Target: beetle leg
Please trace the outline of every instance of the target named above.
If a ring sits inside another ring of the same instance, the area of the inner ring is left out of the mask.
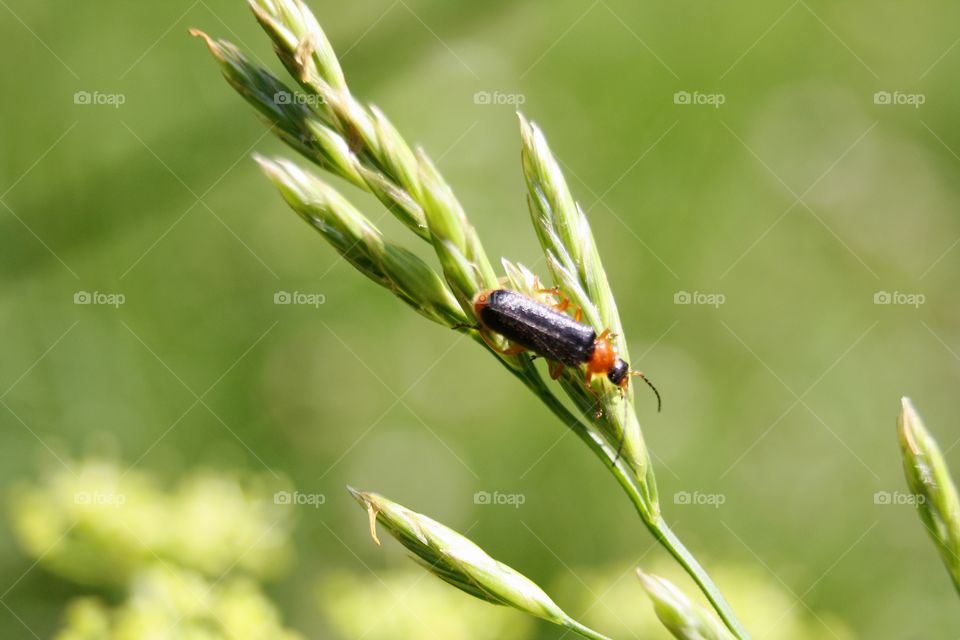
[[[566,300],[566,296],[562,293],[559,286],[557,286],[546,288],[541,286],[538,282],[535,287],[535,292],[545,294],[550,294],[562,301]]]
[[[498,347],[487,334],[482,325],[473,325],[465,323],[459,323],[452,326],[451,328],[458,331],[471,330],[475,330],[484,340],[489,347],[498,353],[505,355],[516,355],[528,350],[520,345],[514,345],[505,349]]]
[[[551,362],[548,367],[551,378],[554,380],[558,379],[564,370],[565,366],[563,363],[557,362]]]
[[[581,307],[571,305],[570,298],[561,292],[559,286],[557,286],[550,288],[538,288],[535,290],[539,293],[550,293],[557,297],[559,301],[553,305],[553,308],[560,312],[565,312],[572,307],[574,310],[574,319],[579,323],[582,319],[583,312]]]
[[[542,287],[538,285],[534,290],[538,293],[551,295],[558,299],[558,303],[552,306],[561,310],[565,309],[569,304],[569,298],[563,294],[558,286],[547,288]]]
[[[588,369],[586,372],[584,382],[586,390],[592,395],[595,401],[596,410],[595,414],[595,418],[598,419],[602,416],[603,412],[600,395],[592,388],[591,383],[593,374]]]
[[[489,347],[496,352],[505,355],[516,355],[528,350],[520,345],[514,345],[505,349],[500,348],[487,334],[485,331],[481,330],[478,333]]]

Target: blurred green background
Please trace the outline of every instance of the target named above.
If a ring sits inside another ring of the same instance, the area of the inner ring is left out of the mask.
[[[956,595],[905,494],[894,427],[900,395],[911,395],[957,471],[956,390],[960,374],[958,128],[960,7],[954,3],[520,1],[367,0],[352,2],[310,1],[342,60],[353,94],[382,108],[407,138],[425,146],[455,189],[492,256],[506,256],[544,271],[524,203],[515,108],[541,125],[590,218],[617,298],[634,358],[665,395],[662,415],[642,387],[637,396],[668,520],[720,583],[758,638],[923,638],[955,636],[960,624]],[[663,572],[668,563],[601,466],[540,404],[475,346],[426,322],[348,267],[285,206],[248,157],[253,150],[290,156],[224,82],[190,25],[230,40],[280,73],[266,40],[241,0],[70,3],[0,1],[1,67],[7,96],[0,107],[0,328],[5,344],[0,364],[0,482],[7,490],[65,472],[68,484],[87,455],[151,476],[167,492],[196,470],[260,479],[325,499],[321,506],[287,506],[294,563],[263,586],[287,625],[309,638],[557,638],[558,629],[476,603],[413,570],[396,543],[376,549],[345,483],[377,491],[458,529],[547,588],[568,611],[619,637],[664,637],[648,619],[650,605],[630,572],[637,564]],[[57,576],[23,549],[6,515],[0,538],[0,636],[49,637],[63,625],[65,604],[79,594],[117,595]],[[273,304],[276,292],[323,294],[322,306]],[[522,507],[475,504],[479,491],[523,495]],[[123,305],[74,304],[78,292],[109,294],[123,295]],[[345,189],[376,220],[380,205]]]

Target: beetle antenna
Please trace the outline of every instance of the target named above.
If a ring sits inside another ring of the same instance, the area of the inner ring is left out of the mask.
[[[658,409],[658,413],[661,411],[662,403],[661,397],[659,391],[654,385],[642,372],[636,371],[630,371],[629,374],[631,376],[640,377],[651,389],[654,393],[657,399]]]

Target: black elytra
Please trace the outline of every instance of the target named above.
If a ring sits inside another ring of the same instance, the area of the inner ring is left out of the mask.
[[[589,361],[593,355],[597,334],[593,328],[576,320],[567,314],[540,303],[517,292],[505,289],[498,289],[487,293],[485,302],[478,306],[479,318],[483,325],[513,342],[548,359],[569,366],[579,366]]]

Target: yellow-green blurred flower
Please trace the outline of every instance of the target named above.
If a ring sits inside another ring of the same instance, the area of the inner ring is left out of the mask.
[[[182,570],[167,564],[157,563],[134,577],[129,595],[125,602],[112,608],[96,598],[79,598],[68,606],[65,627],[55,636],[55,640],[301,640],[299,634],[283,627],[277,609],[263,594],[255,582],[247,578],[230,578],[223,582],[211,583],[198,573]]]
[[[72,465],[76,473],[58,469],[37,483],[26,483],[13,491],[11,517],[17,538],[24,549],[50,571],[70,580],[87,584],[124,584],[145,564],[161,559],[217,577],[229,569],[240,569],[261,577],[271,577],[283,569],[293,552],[289,539],[290,510],[274,504],[271,493],[246,489],[234,478],[207,472],[188,476],[172,491],[163,491],[151,476],[109,461],[89,461]]]

